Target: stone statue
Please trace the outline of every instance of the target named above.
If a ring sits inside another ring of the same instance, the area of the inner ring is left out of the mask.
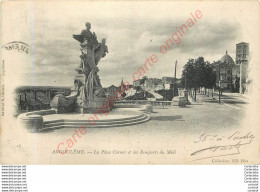
[[[102,39],[102,43],[99,43],[95,51],[95,62],[97,66],[99,64],[97,63],[101,60],[100,59],[106,56],[106,53],[108,53],[108,49],[106,45],[106,39]]]
[[[78,35],[73,35],[73,38],[80,42],[80,47],[81,53],[80,58],[80,62],[79,66],[75,70],[77,73],[74,78],[74,85],[69,96],[65,96],[61,94],[56,95],[51,102],[51,107],[56,109],[57,113],[77,112],[79,111],[83,113],[96,113],[99,108],[102,112],[108,110],[107,107],[111,110],[113,105],[108,104],[108,102],[100,81],[99,77],[97,74],[99,70],[97,66],[101,59],[106,56],[106,53],[108,53],[108,49],[106,45],[106,39],[102,39],[102,43],[98,43],[97,37],[95,33],[90,31],[91,29],[91,24],[87,21],[86,28]]]
[[[73,35],[74,38],[80,42],[81,49],[82,55],[80,56],[81,60],[80,66],[76,70],[80,72],[81,71],[83,71],[86,76],[88,76],[91,70],[95,69],[96,68],[94,52],[96,48],[98,45],[98,43],[96,35],[90,31],[91,27],[91,24],[87,22],[86,25],[86,29],[82,31],[80,35]]]
[[[90,108],[96,106],[95,99],[105,97],[105,95],[101,85],[99,77],[97,74],[99,70],[97,66],[101,58],[105,57],[108,52],[108,49],[106,45],[106,39],[102,39],[102,43],[98,43],[97,37],[95,33],[90,31],[92,25],[88,22],[84,25],[86,25],[86,29],[82,30],[81,35],[73,35],[73,38],[80,42],[81,50],[81,54],[80,56],[81,60],[78,68],[74,69],[80,74],[85,74],[85,79],[82,86],[84,86],[79,89],[80,91],[81,104],[80,105],[84,108]]]

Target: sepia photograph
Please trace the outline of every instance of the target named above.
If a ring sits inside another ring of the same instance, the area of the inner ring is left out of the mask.
[[[260,83],[259,47],[260,43],[259,28],[259,3],[255,1],[220,2],[214,1],[187,2],[155,1],[99,1],[11,1],[2,3],[1,10],[1,155],[2,164],[162,164],[259,164]]]

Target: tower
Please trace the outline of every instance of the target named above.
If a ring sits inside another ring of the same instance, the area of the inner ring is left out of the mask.
[[[121,83],[121,87],[124,87],[124,84],[123,79],[122,77]]]
[[[237,44],[236,45],[236,64],[240,65],[240,93],[242,94],[246,91],[247,85],[248,74],[248,70],[249,52],[249,43],[242,42]]]

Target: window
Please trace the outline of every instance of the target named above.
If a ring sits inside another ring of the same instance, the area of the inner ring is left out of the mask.
[[[227,74],[231,74],[231,70],[227,70]]]
[[[227,81],[231,81],[231,76],[227,76]]]

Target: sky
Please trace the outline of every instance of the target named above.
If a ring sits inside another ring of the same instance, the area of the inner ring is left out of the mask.
[[[235,47],[237,43],[244,42],[250,42],[252,39],[247,30],[249,25],[246,21],[250,18],[249,9],[245,11],[236,8],[237,4],[233,2],[224,4],[225,6],[214,3],[193,3],[187,4],[179,2],[178,3],[164,2],[138,2],[140,3],[122,2],[97,3],[91,2],[85,3],[81,2],[73,3],[50,3],[46,2],[43,4],[37,2],[30,5],[33,11],[31,13],[32,29],[31,33],[33,36],[32,40],[29,44],[33,46],[33,75],[32,75],[30,66],[25,72],[28,84],[33,81],[35,85],[64,86],[72,86],[75,73],[75,68],[79,66],[81,53],[79,42],[72,38],[72,34],[79,34],[85,27],[85,22],[90,22],[92,26],[91,31],[96,33],[99,43],[102,38],[106,38],[109,53],[98,63],[99,71],[98,75],[104,88],[113,85],[119,85],[122,79],[132,84],[133,81],[132,74],[138,71],[139,67],[144,65],[146,58],[150,58],[153,54],[157,55],[158,59],[154,66],[149,68],[145,75],[149,77],[161,78],[164,76],[174,77],[174,65],[176,60],[178,61],[177,68],[177,78],[181,77],[182,69],[189,58],[197,58],[202,55],[205,60],[211,62],[219,60],[227,52],[235,61]],[[191,12],[194,16],[196,10],[200,10],[203,16],[195,22],[194,26],[182,36],[180,45],[176,44],[168,50],[166,54],[160,54],[160,48],[177,30],[182,24],[187,24],[187,20],[191,17]]]

